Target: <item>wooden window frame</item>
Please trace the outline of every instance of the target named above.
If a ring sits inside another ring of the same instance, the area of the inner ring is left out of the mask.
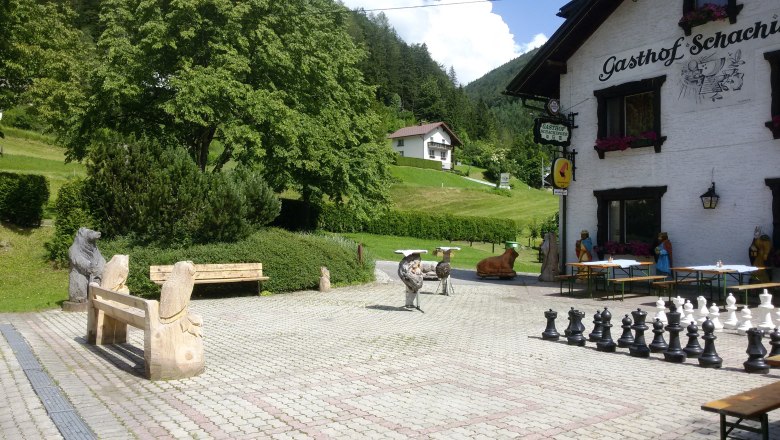
[[[608,241],[609,207],[610,203],[614,201],[639,200],[653,200],[655,209],[658,214],[654,227],[653,236],[657,236],[661,231],[662,220],[661,199],[667,190],[667,186],[658,186],[654,187],[632,187],[604,190],[594,190],[593,193],[597,200],[597,241],[601,246]],[[624,209],[621,205],[621,220],[625,214]],[[625,231],[621,231],[621,242],[625,237]]]
[[[744,4],[737,4],[735,0],[728,0],[725,8],[730,24],[735,24],[737,21],[737,17],[743,8]],[[682,17],[683,16],[696,9],[696,0],[683,0],[683,6]],[[691,35],[691,29],[696,26],[692,26],[680,23],[679,26],[684,30],[684,34],[687,36]]]
[[[653,107],[654,116],[653,131],[656,133],[657,139],[651,142],[636,143],[630,148],[637,148],[653,146],[656,153],[661,153],[661,148],[667,137],[662,136],[661,125],[661,90],[662,86],[666,80],[666,74],[661,76],[625,83],[594,91],[594,95],[597,99],[598,132],[596,137],[601,138],[607,137],[607,102],[609,99],[629,96],[647,92],[653,92]],[[621,118],[621,125],[623,132],[625,128],[625,112],[623,108]],[[604,159],[604,151],[594,146],[594,150],[596,150],[600,159]]]
[[[764,57],[770,64],[770,75],[771,97],[771,110],[770,121],[766,122],[765,125],[772,133],[774,139],[780,139],[780,124],[775,124],[774,118],[780,115],[780,50],[764,53]]]

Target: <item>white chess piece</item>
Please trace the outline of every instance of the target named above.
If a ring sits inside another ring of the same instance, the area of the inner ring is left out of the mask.
[[[780,308],[778,308],[775,313],[775,325],[776,327],[780,327]]]
[[[723,325],[725,329],[736,329],[739,323],[736,312],[737,310],[736,302],[736,298],[730,292],[726,300],[727,305],[725,307],[727,314],[725,320],[723,321]]]
[[[753,327],[752,320],[752,313],[748,306],[745,306],[741,311],[741,317],[739,325],[737,329],[738,334],[742,335],[746,334],[747,330]]]
[[[696,322],[694,316],[694,311],[693,304],[688,300],[686,300],[683,308],[684,312],[684,317],[683,319],[686,325],[686,326]]]
[[[684,317],[684,306],[685,300],[678,295],[677,297],[671,299],[671,301],[675,304],[676,308],[676,311],[680,313],[681,319],[681,323]]]
[[[724,326],[719,319],[720,313],[719,307],[713,302],[712,306],[710,307],[708,316],[714,326],[714,331],[718,332],[723,331]]]
[[[774,311],[774,307],[772,304],[772,295],[768,293],[768,289],[764,289],[762,294],[759,295],[761,303],[758,307],[758,317],[760,322],[757,327],[762,330],[767,330],[771,332],[775,328],[772,318],[772,312]]]
[[[665,302],[660,296],[656,302],[656,308],[657,310],[653,320],[658,319],[663,323],[666,324],[668,323],[667,317],[665,311],[666,307],[665,306]]]
[[[706,304],[706,300],[702,295],[697,297],[698,306],[696,311],[694,315],[697,324],[700,328],[702,323],[703,324],[709,314]]]

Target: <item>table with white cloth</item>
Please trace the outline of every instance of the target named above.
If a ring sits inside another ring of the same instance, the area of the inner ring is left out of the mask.
[[[720,300],[726,298],[727,282],[729,277],[735,281],[740,285],[744,284],[745,275],[749,275],[747,279],[748,283],[751,275],[762,268],[752,266],[740,265],[699,265],[697,266],[684,266],[671,268],[674,275],[675,281],[696,277],[700,284],[704,281],[717,281],[717,289]],[[710,298],[712,301],[712,292]]]

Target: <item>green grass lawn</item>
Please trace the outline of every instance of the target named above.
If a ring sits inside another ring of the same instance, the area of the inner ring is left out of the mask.
[[[468,242],[448,242],[444,240],[429,240],[410,237],[398,237],[386,236],[363,233],[347,233],[342,235],[362,244],[379,260],[400,261],[402,255],[393,253],[399,249],[426,249],[429,253],[422,256],[422,260],[440,260],[441,258],[433,255],[433,251],[439,246],[454,246],[461,247],[461,251],[454,251],[451,263],[454,268],[475,270],[478,262],[487,257],[503,254],[505,246],[497,244],[494,246],[489,243],[474,243],[470,246]],[[521,245],[517,250],[520,255],[515,261],[514,269],[519,272],[539,273],[541,269],[541,263],[537,263],[537,251]]]
[[[413,187],[440,188],[468,188],[477,189],[488,188],[487,186],[464,178],[456,174],[442,171],[403,166],[391,166],[390,169],[393,176],[404,183],[392,185],[394,186]]]
[[[2,222],[0,226],[0,283],[0,312],[29,312],[59,307],[61,302],[68,299],[68,270],[55,270],[46,259],[43,243],[51,238],[53,231],[52,227],[31,228],[17,228]]]

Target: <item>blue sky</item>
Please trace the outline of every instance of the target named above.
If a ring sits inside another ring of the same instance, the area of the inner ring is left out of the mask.
[[[407,43],[416,44],[425,43],[433,58],[445,68],[454,67],[460,83],[466,84],[482,76],[491,70],[544,43],[564,21],[555,15],[568,0],[499,0],[495,1],[463,0],[340,0],[348,7],[369,10],[382,9],[397,32]]]

